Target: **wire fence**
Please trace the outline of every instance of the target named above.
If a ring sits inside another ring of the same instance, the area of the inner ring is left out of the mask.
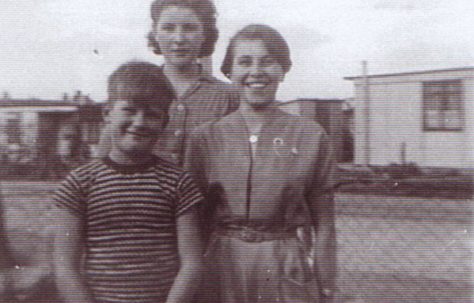
[[[471,244],[472,235],[471,216],[471,200],[461,200],[430,199],[374,196],[339,195],[337,220],[339,251],[339,287],[341,294],[349,299],[358,299],[363,302],[472,302],[472,292],[473,287],[471,278],[473,250]]]
[[[354,303],[437,302],[474,302],[472,292],[474,285],[472,278],[473,250],[472,241],[472,199],[447,199],[395,197],[338,193],[336,197],[337,213],[336,222],[338,242],[338,280],[336,302]],[[54,289],[52,288],[51,265],[51,217],[49,195],[55,183],[37,182],[3,182],[3,215],[10,243],[17,258],[18,266],[12,270],[17,280],[25,279],[23,291],[17,294],[17,300],[30,303],[37,302],[54,302]]]

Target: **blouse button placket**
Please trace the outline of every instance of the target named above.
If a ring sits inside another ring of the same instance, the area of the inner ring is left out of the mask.
[[[181,103],[177,105],[176,110],[179,112],[184,112],[185,108],[185,106]]]
[[[175,110],[175,116],[174,118],[175,122],[174,124],[175,128],[173,132],[173,134],[175,138],[175,143],[172,153],[178,155],[182,149],[183,142],[182,141],[183,137],[182,135],[185,129],[186,119],[186,105],[180,102],[176,105]]]

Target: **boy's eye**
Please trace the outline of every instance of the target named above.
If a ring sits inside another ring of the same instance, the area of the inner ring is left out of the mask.
[[[137,108],[133,107],[125,107],[121,109],[128,114],[136,114],[137,112]]]
[[[173,31],[175,28],[176,27],[172,24],[162,24],[161,27],[162,30],[167,31]]]
[[[146,115],[147,119],[148,118],[159,120],[163,119],[165,115],[164,114],[163,112],[159,111],[146,111],[145,115]]]
[[[243,66],[247,67],[251,65],[252,64],[252,60],[250,58],[246,57],[242,57],[237,60],[237,64]]]

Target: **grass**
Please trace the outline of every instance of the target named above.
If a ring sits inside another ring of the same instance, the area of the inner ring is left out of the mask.
[[[369,190],[369,186],[384,184],[390,190],[389,183],[395,181],[392,177],[376,172],[368,175],[378,181],[359,187],[353,192],[344,192],[346,185],[340,187],[336,197],[337,205],[338,235],[341,261],[340,302],[362,302],[366,303],[393,302],[458,302],[469,297],[472,286],[467,279],[466,268],[471,266],[472,250],[466,249],[465,238],[469,234],[460,233],[469,225],[472,214],[472,200],[466,199],[417,198],[389,195],[383,195],[380,189],[369,191],[370,195],[362,194],[364,190]],[[27,182],[9,181],[2,183],[4,214],[11,245],[20,266],[20,272],[15,275],[19,285],[29,285],[19,296],[28,303],[55,302],[51,276],[51,247],[52,215],[49,195],[58,182]],[[449,182],[441,184],[451,190]],[[399,180],[411,182],[409,177]],[[421,182],[423,188],[426,192],[426,183]],[[399,187],[403,187],[405,183],[400,183]],[[424,180],[418,176],[416,180]]]
[[[426,168],[422,169],[412,165],[393,165],[382,167],[360,167],[352,166],[348,168],[339,168],[337,175],[339,181],[338,188],[338,192],[368,195],[416,197],[454,199],[469,199],[473,197],[474,193],[474,183],[472,173],[465,173],[458,170],[448,169],[434,169]]]

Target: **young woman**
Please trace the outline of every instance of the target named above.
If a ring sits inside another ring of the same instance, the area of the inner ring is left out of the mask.
[[[217,273],[219,301],[225,303],[266,302],[330,302],[333,293],[335,276],[335,248],[334,205],[332,191],[332,172],[333,163],[328,136],[320,125],[312,121],[282,112],[276,104],[275,97],[278,87],[291,65],[288,44],[276,30],[264,25],[249,25],[240,31],[232,38],[221,70],[239,87],[242,99],[239,110],[217,121],[207,123],[197,128],[193,134],[186,152],[186,168],[192,171],[208,199],[208,206],[202,211],[208,224],[205,228],[212,230],[207,253],[209,272]],[[314,266],[309,265],[307,248],[297,236],[297,231],[307,227],[314,228],[316,235],[314,259]]]
[[[218,31],[216,27],[216,9],[211,0],[155,0],[151,6],[152,29],[148,35],[148,41],[155,54],[163,56],[165,62],[162,68],[173,88],[177,97],[171,105],[169,114],[170,120],[165,130],[160,138],[155,152],[159,155],[181,165],[188,136],[191,130],[204,122],[222,117],[237,109],[239,105],[239,95],[233,87],[207,74],[200,63],[200,59],[212,55],[218,36]],[[106,154],[110,144],[105,131],[101,143],[99,154],[102,156]]]

